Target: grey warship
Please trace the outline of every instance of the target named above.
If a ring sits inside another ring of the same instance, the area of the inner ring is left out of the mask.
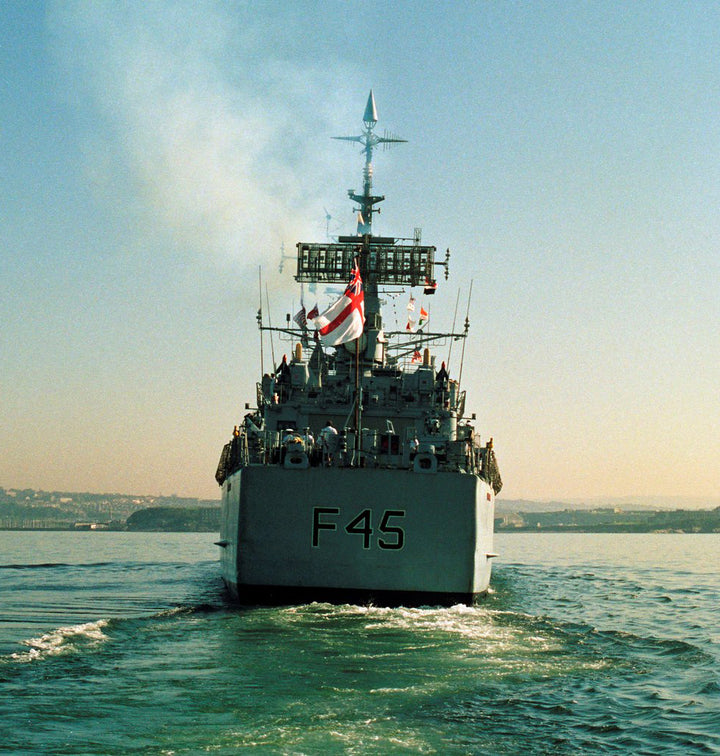
[[[383,299],[409,289],[419,287],[427,297],[436,293],[436,266],[448,276],[449,250],[442,261],[435,261],[436,246],[422,245],[418,229],[410,239],[373,235],[372,219],[384,197],[373,194],[373,149],[406,140],[376,134],[377,110],[371,89],[360,135],[333,138],[360,143],[365,155],[362,193],[347,191],[357,214],[357,234],[319,243],[297,242],[296,282],[318,286],[346,284],[344,295],[323,312],[302,310],[282,327],[266,326],[261,307],[257,314],[261,337],[268,331],[288,342],[290,354],[257,382],[256,400],[223,449],[215,477],[222,490],[220,546],[222,574],[231,598],[244,604],[276,604],[318,601],[418,606],[472,603],[489,590],[493,552],[494,501],[502,485],[491,438],[484,443],[474,428],[475,414],[466,414],[466,392],[449,372],[452,343],[468,339],[469,319],[461,332],[434,332],[422,324],[425,309],[403,330],[385,330],[381,309]],[[432,350],[450,346],[447,363],[436,358]]]

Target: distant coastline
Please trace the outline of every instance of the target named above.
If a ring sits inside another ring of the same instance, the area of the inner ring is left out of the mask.
[[[21,530],[142,531],[185,532],[217,532],[219,528],[219,501],[186,497],[118,494],[105,494],[69,492],[49,492],[31,489],[10,489],[0,488],[0,530]]]
[[[219,532],[220,501],[187,497],[65,492],[48,492],[31,489],[0,489],[0,530],[50,530],[166,532]],[[588,533],[720,533],[720,506],[702,509],[665,508],[631,502],[624,506],[597,506],[559,502],[497,501],[495,528],[497,533],[550,533],[565,532]]]
[[[720,533],[720,506],[713,509],[638,510],[624,509],[616,507],[603,507],[592,509],[575,509],[569,508],[530,512],[506,509],[505,513],[495,517],[495,532],[570,532],[593,533]]]

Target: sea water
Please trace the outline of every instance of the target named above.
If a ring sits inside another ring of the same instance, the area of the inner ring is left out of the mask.
[[[225,602],[212,534],[73,532],[0,532],[0,752],[19,754],[443,754],[720,754],[720,535],[504,534],[497,535],[492,593],[478,607],[381,608],[370,606],[315,604],[279,608],[235,607]]]

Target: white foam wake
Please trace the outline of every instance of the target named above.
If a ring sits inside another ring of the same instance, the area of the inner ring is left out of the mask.
[[[82,624],[57,628],[39,637],[26,640],[21,643],[29,647],[29,651],[13,653],[10,657],[16,661],[32,661],[48,657],[75,652],[82,648],[93,647],[104,643],[108,638],[102,630],[107,624],[107,620],[99,620]]]

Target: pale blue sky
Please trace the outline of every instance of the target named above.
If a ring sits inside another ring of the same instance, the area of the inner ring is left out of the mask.
[[[375,189],[387,197],[374,231],[404,237],[422,226],[424,242],[451,249],[451,278],[432,303],[433,326],[450,326],[457,290],[474,286],[463,383],[482,433],[495,439],[508,499],[656,495],[720,497],[720,165],[720,6],[712,2],[354,3],[71,2],[8,2],[0,3],[0,486],[215,496],[214,471],[221,446],[253,398],[258,369],[257,266],[264,266],[277,321],[299,300],[290,273],[275,277],[281,244],[324,239],[327,207],[336,233],[353,231],[353,215],[345,190],[361,188],[362,159],[356,149],[329,136],[357,133],[369,88],[374,88],[382,129],[410,140],[375,157]]]

